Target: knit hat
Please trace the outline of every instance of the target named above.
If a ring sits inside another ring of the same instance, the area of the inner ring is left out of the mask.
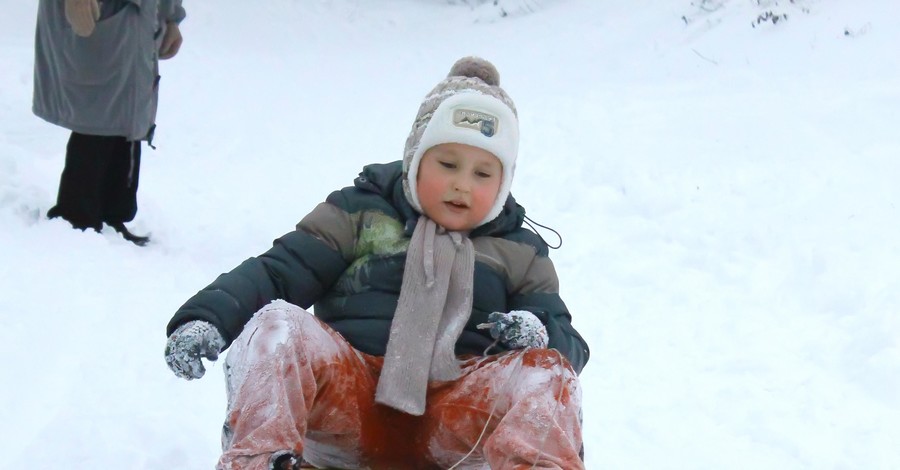
[[[484,59],[476,57],[463,57],[453,65],[447,77],[436,86],[425,98],[419,109],[405,146],[403,161],[404,178],[403,183],[406,198],[419,213],[423,212],[417,195],[416,180],[421,157],[429,148],[446,143],[467,144],[490,152],[499,159],[503,167],[501,184],[497,198],[485,219],[479,222],[479,226],[491,221],[499,215],[508,196],[515,170],[519,138],[517,112],[514,103],[499,85],[499,74],[494,65]]]

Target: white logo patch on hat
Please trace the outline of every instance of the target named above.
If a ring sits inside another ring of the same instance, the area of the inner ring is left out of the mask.
[[[456,126],[476,130],[487,137],[491,137],[495,135],[499,126],[499,118],[493,115],[477,111],[465,109],[455,109],[453,115],[453,124]]]

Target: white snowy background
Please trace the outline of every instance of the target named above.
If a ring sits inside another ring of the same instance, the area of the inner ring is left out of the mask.
[[[178,306],[219,274],[264,251],[332,190],[348,185],[365,163],[398,160],[419,102],[461,56],[475,54],[492,60],[520,111],[522,144],[513,192],[534,219],[561,232],[564,246],[552,253],[575,324],[592,347],[592,358],[583,373],[586,460],[588,469],[899,469],[900,460],[900,8],[895,0],[668,0],[500,0],[499,4],[437,0],[273,0],[261,2],[187,0],[182,53],[164,64],[156,151],[145,148],[135,232],[153,232],[152,246],[136,248],[108,229],[101,234],[73,230],[63,221],[43,218],[55,199],[68,133],[31,115],[35,1],[5,0],[0,26],[0,467],[11,469],[211,469],[217,457],[225,400],[221,367],[216,363],[202,381],[176,379],[164,364],[165,325]],[[783,21],[757,20],[768,11]]]

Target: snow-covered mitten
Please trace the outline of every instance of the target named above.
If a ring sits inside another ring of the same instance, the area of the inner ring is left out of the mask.
[[[169,367],[177,376],[188,380],[201,378],[205,373],[205,368],[202,362],[201,357],[214,361],[218,358],[218,354],[225,347],[225,340],[215,326],[207,321],[199,320],[193,320],[180,326],[169,336],[165,350],[165,358]]]
[[[97,21],[100,15],[100,8],[97,0],[65,0],[64,8],[65,12],[65,17],[71,26],[75,34],[79,36],[86,37],[90,36],[93,32]]]
[[[499,312],[491,313],[488,317],[488,323],[492,337],[498,340],[506,346],[512,349],[533,348],[546,348],[548,343],[548,334],[545,326],[532,312],[521,310],[515,310],[507,313]]]

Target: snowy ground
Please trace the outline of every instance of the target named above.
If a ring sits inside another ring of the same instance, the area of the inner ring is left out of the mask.
[[[0,20],[0,353],[4,386],[0,390],[0,468],[209,469],[217,458],[225,389],[218,365],[201,381],[176,380],[162,361],[165,324],[180,304],[222,272],[263,251],[333,189],[348,185],[365,162],[397,160],[419,102],[459,56],[477,54],[496,62],[505,88],[519,106],[523,139],[514,193],[533,218],[563,233],[563,248],[553,253],[567,303],[593,354],[582,376],[588,469],[895,469],[900,467],[900,143],[895,120],[900,104],[900,13],[894,0],[718,1],[500,0],[509,10],[535,5],[535,13],[500,18],[491,2],[475,9],[439,0],[278,0],[259,2],[186,2],[185,43],[179,56],[164,64],[157,150],[144,153],[136,232],[152,231],[156,244],[141,250],[111,233],[82,233],[43,217],[54,201],[67,133],[30,115],[35,2],[9,1]],[[767,11],[789,17],[777,24],[755,21]]]

